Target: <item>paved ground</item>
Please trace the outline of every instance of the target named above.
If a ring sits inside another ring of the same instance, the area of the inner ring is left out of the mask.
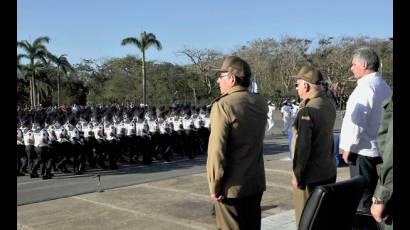
[[[205,172],[205,155],[192,160],[185,160],[164,164],[145,167],[129,167],[125,166],[118,172],[108,172],[103,177],[102,186],[103,192],[96,192],[96,179],[92,178],[93,172],[78,178],[55,179],[44,182],[40,180],[21,178],[18,182],[18,202],[23,205],[17,205],[17,229],[33,229],[37,230],[58,229],[179,229],[215,229],[215,221],[211,213],[211,206]],[[296,229],[293,212],[293,206],[290,182],[291,176],[291,163],[288,150],[286,137],[280,134],[280,122],[272,135],[265,139],[265,165],[267,184],[267,190],[264,194],[261,202],[262,212],[262,229],[276,229],[285,230]],[[348,168],[338,168],[338,181],[347,179],[349,175]],[[57,199],[62,190],[70,191],[61,198]],[[36,198],[32,200],[31,193]]]

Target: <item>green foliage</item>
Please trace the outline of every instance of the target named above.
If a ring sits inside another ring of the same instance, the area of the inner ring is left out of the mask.
[[[60,71],[61,82],[60,93],[60,104],[67,104],[79,103],[81,94],[86,94],[88,104],[105,104],[115,102],[128,102],[143,103],[143,77],[146,73],[146,98],[149,104],[162,105],[167,106],[174,102],[188,103],[198,106],[209,104],[220,93],[212,69],[221,65],[224,55],[220,51],[208,49],[201,50],[193,49],[184,49],[181,53],[191,59],[192,64],[181,66],[166,62],[158,63],[130,55],[123,57],[110,58],[98,63],[93,60],[84,60],[67,71]],[[296,74],[302,65],[310,64],[319,68],[337,95],[349,94],[355,86],[355,82],[346,80],[353,75],[350,71],[352,51],[360,46],[371,46],[379,55],[383,66],[380,71],[389,84],[393,86],[393,44],[391,40],[373,39],[365,37],[354,38],[350,37],[322,37],[316,40],[303,39],[292,37],[284,37],[279,40],[271,38],[254,40],[233,51],[232,54],[240,56],[249,62],[253,73],[256,75],[260,94],[270,98],[288,97],[297,95],[293,85],[293,81],[289,76]],[[30,105],[30,84],[33,74],[36,78],[41,104],[46,105],[56,105],[58,100],[57,89],[58,80],[56,76],[59,70],[57,65],[49,65],[42,63],[41,58],[35,58],[36,62],[29,64],[22,64],[21,60],[34,55],[27,53],[17,55],[17,105]]]

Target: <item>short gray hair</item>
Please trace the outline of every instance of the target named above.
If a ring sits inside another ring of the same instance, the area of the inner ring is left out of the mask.
[[[363,63],[366,62],[368,66],[368,69],[370,69],[377,72],[379,68],[380,64],[379,58],[376,52],[372,49],[368,47],[363,47],[356,49],[353,53],[353,58],[355,58],[359,63]]]

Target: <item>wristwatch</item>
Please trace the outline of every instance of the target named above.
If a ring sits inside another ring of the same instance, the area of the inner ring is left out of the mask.
[[[379,198],[373,197],[372,198],[372,203],[375,204],[384,204],[384,201]]]

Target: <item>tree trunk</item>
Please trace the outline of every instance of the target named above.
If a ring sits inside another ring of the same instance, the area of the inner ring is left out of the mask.
[[[31,108],[34,108],[33,93],[32,87],[33,89],[32,84],[32,80],[29,80],[29,88],[30,98],[30,102]]]
[[[143,49],[142,54],[142,67],[143,83],[142,81],[143,89],[143,104],[147,104],[146,101],[146,79],[145,62],[145,52]]]
[[[36,85],[34,73],[33,71],[32,76],[32,88],[33,104],[33,105],[35,109],[37,105],[36,94]]]
[[[197,106],[197,101],[196,92],[195,88],[192,87],[193,93],[193,98],[194,96],[193,100],[194,98],[194,104],[196,108]]]
[[[58,108],[60,105],[60,75],[59,66],[57,69],[57,81],[58,79],[57,86],[57,98],[58,96],[57,101]]]

